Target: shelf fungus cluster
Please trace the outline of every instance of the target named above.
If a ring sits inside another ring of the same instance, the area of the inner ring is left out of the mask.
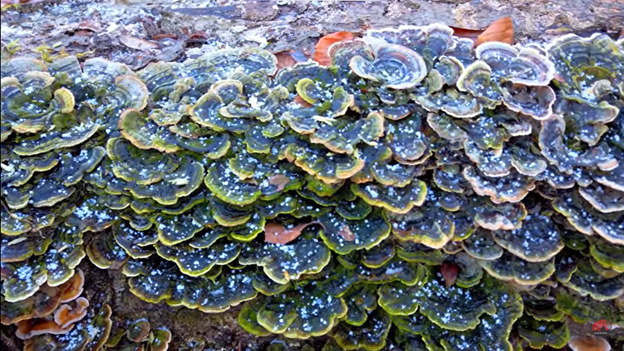
[[[43,283],[37,292],[23,300],[12,302],[3,296],[1,301],[2,315],[1,321],[3,325],[16,324],[16,337],[24,341],[24,350],[30,351],[43,350],[100,350],[110,335],[112,323],[111,316],[112,310],[108,304],[97,308],[90,306],[89,300],[82,296],[85,277],[81,269],[76,269],[75,273],[64,283],[53,287],[51,283]]]
[[[167,351],[172,338],[171,332],[165,327],[155,329],[151,329],[151,325],[147,319],[137,319],[128,321],[125,323],[114,323],[108,339],[105,344],[106,349],[115,350],[134,350],[141,351],[145,350],[158,351]]]
[[[172,336],[166,329],[151,330],[146,320],[129,323],[126,333],[111,333],[111,309],[91,310],[86,299],[65,296],[82,276],[77,266],[86,256],[99,269],[117,269],[127,276],[129,290],[141,300],[220,314],[236,305],[240,327],[256,335],[306,339],[329,334],[326,350],[504,350],[565,346],[571,337],[567,322],[585,323],[605,319],[622,325],[624,280],[624,43],[600,34],[585,38],[569,34],[544,45],[515,46],[491,41],[474,48],[470,40],[453,37],[453,29],[439,25],[368,31],[363,38],[334,44],[329,50],[332,66],[306,62],[278,70],[276,56],[260,48],[224,49],[180,63],[156,62],[137,72],[103,59],[63,58],[48,64],[22,57],[2,63],[1,200],[2,324],[15,324],[30,346],[45,343],[64,350],[94,349],[106,343],[136,349],[165,350]]]

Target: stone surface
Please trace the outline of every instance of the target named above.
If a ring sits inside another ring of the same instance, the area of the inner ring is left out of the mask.
[[[434,1],[402,0],[348,2],[310,1],[239,1],[217,0],[208,1],[192,0],[112,0],[94,1],[72,0],[68,1],[45,1],[2,10],[3,55],[12,40],[20,47],[9,46],[16,55],[38,56],[42,50],[55,56],[63,49],[70,54],[83,53],[86,57],[101,56],[126,63],[136,69],[156,60],[179,60],[226,46],[261,45],[272,51],[296,50],[310,56],[318,37],[337,31],[350,31],[358,34],[369,28],[394,27],[403,24],[424,25],[436,22],[463,28],[483,29],[499,17],[508,16],[514,20],[517,42],[537,41],[570,32],[588,34],[597,31],[618,35],[624,22],[624,2],[617,0],[593,0],[589,6],[585,0],[554,0],[536,4],[534,0],[438,0]]]
[[[331,2],[309,1],[252,2],[248,1],[152,0],[124,0],[91,1],[74,0],[41,2],[1,11],[3,58],[10,54],[36,57],[61,55],[63,50],[69,54],[83,54],[83,58],[99,56],[126,63],[136,70],[155,60],[181,60],[220,48],[248,44],[261,45],[275,52],[295,50],[310,56],[319,37],[337,31],[363,32],[368,28],[395,27],[402,24],[423,25],[437,22],[459,27],[481,29],[499,17],[508,16],[514,20],[517,41],[537,41],[570,32],[588,34],[597,30],[618,36],[624,19],[624,2],[620,0],[593,0],[589,6],[585,0],[557,0],[551,1],[519,0],[470,0]],[[211,348],[231,350],[263,350],[272,342],[281,342],[272,338],[256,338],[244,332],[236,323],[237,308],[218,315],[204,314],[198,311],[143,302],[129,292],[125,280],[119,272],[99,270],[85,259],[81,266],[87,277],[85,295],[93,305],[111,304],[114,319],[121,321],[145,317],[155,327],[166,325],[173,333],[173,350],[179,349],[191,340],[202,337]],[[2,342],[4,349],[16,350],[12,328],[2,327]],[[298,349],[307,343],[317,349],[325,342],[321,339],[312,341],[285,340],[292,349]]]

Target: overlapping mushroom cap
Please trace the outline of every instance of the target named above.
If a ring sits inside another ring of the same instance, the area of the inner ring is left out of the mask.
[[[374,61],[370,62],[360,56],[356,56],[352,58],[349,64],[352,71],[360,77],[379,83],[384,87],[392,89],[407,89],[412,88],[425,78],[426,74],[426,66],[422,57],[415,52],[403,46],[388,44],[374,44]]]
[[[101,309],[91,306],[88,299],[82,296],[85,279],[84,273],[78,268],[68,281],[58,286],[53,286],[48,283],[43,285],[34,295],[24,300],[16,302],[11,302],[2,297],[2,325],[15,324],[16,329],[15,335],[20,339],[24,340],[24,350],[37,350],[47,347],[72,350],[89,348],[95,350],[99,350],[107,339],[111,329],[111,307],[105,304]]]
[[[156,62],[135,74],[124,65],[101,59],[87,60],[83,66],[72,56],[49,64],[29,59],[13,59],[2,66],[1,224],[3,325],[42,318],[22,325],[31,349],[48,343],[101,346],[110,330],[110,309],[82,314],[87,308],[83,300],[66,304],[64,296],[77,289],[78,265],[85,256],[99,269],[121,269],[133,294],[144,301],[219,313],[241,305],[238,320],[245,331],[261,336],[276,334],[295,339],[331,335],[333,348],[377,350],[395,347],[432,350],[509,349],[523,343],[532,347],[565,345],[570,334],[564,317],[585,323],[601,314],[619,322],[613,308],[624,292],[624,181],[623,62],[621,46],[602,34],[583,39],[569,34],[545,47],[486,43],[473,50],[470,40],[455,38],[451,27],[432,25],[368,31],[364,38],[330,47],[331,68],[308,61],[277,71],[277,58],[265,49],[247,48],[221,50],[181,63]],[[172,335],[165,329],[150,330],[148,321],[138,320],[123,327],[125,336],[108,346],[166,349]],[[60,322],[48,320],[56,309]],[[97,335],[83,333],[91,327]]]

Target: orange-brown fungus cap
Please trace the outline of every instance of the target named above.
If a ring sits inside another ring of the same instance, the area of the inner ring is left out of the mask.
[[[568,345],[573,351],[610,351],[611,347],[608,341],[601,337],[593,336],[578,336],[571,339]]]
[[[61,296],[61,302],[66,303],[74,300],[80,296],[83,292],[85,277],[84,279],[84,274],[82,270],[78,268],[75,273],[73,277],[67,282],[67,288],[63,292]]]
[[[60,306],[54,315],[54,321],[59,325],[64,328],[66,328],[70,326],[74,323],[81,320],[86,316],[89,303],[86,298],[81,297],[76,300],[76,306],[72,308],[69,304],[65,304]]]
[[[61,335],[70,332],[73,327],[73,324],[67,328],[63,328],[52,320],[44,319],[37,319],[35,320],[28,320],[22,321],[17,323],[17,330],[15,334],[19,339],[25,340],[33,337],[38,335],[49,334]]]

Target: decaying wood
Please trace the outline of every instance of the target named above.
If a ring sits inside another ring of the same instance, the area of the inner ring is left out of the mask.
[[[395,27],[402,24],[425,25],[437,22],[460,28],[482,30],[501,17],[510,17],[514,25],[516,42],[545,39],[571,32],[587,34],[597,31],[606,32],[616,37],[620,34],[624,20],[624,1],[616,0],[563,0],[546,1],[536,4],[534,0],[485,0],[479,1],[457,0],[391,0],[372,2],[330,2],[288,1],[278,2],[180,0],[176,2],[161,0],[107,0],[97,1],[75,0],[51,0],[2,11],[3,48],[13,40],[17,40],[20,55],[39,56],[42,45],[52,55],[59,54],[62,48],[69,54],[88,53],[86,57],[99,56],[123,62],[136,69],[158,60],[180,60],[227,46],[260,45],[276,53],[289,52],[298,60],[314,56],[314,47],[320,37],[332,33],[346,31],[359,35],[369,28]]]

